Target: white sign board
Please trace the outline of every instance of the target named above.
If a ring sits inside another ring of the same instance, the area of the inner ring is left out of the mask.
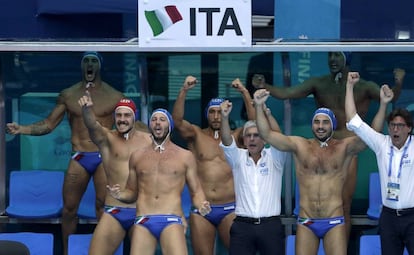
[[[138,17],[139,47],[251,47],[252,30],[251,17],[251,0],[168,0],[138,0]]]

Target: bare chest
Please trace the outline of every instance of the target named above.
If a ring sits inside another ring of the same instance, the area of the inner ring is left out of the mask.
[[[189,147],[196,157],[198,161],[209,161],[218,159],[219,160],[225,160],[224,153],[222,149],[219,145],[220,141],[219,139],[215,139],[204,135],[202,138],[200,138],[196,139],[193,143],[191,143]]]
[[[135,162],[138,175],[142,178],[151,178],[156,176],[164,178],[172,178],[182,176],[185,174],[186,168],[185,162],[179,159],[179,155],[169,152],[147,151],[140,159]]]
[[[344,156],[342,151],[338,148],[334,148],[332,145],[330,149],[328,145],[328,147],[320,148],[321,147],[316,148],[314,147],[306,152],[302,152],[297,159],[298,170],[303,174],[308,175],[335,175],[343,171],[344,160]]]

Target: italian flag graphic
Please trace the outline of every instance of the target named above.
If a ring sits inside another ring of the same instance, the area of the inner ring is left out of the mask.
[[[182,20],[182,17],[175,5],[170,5],[168,6],[163,7],[165,8],[149,11],[145,11],[145,16],[153,32],[153,36],[157,36],[163,32],[169,27],[177,22]]]

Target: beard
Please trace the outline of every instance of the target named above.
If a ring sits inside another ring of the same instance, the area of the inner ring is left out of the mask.
[[[158,144],[160,144],[164,142],[169,133],[167,132],[168,133],[164,133],[160,136],[158,136],[153,133],[152,134],[153,140]]]
[[[221,124],[219,123],[212,123],[208,126],[214,131],[220,131],[221,127]]]
[[[333,133],[332,131],[328,133],[323,137],[319,137],[317,132],[318,130],[314,131],[313,130],[314,137],[321,142],[325,142],[331,137]]]

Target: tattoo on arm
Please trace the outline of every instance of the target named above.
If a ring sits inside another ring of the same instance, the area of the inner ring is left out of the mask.
[[[31,125],[30,132],[31,135],[42,135],[47,134],[51,132],[51,130],[47,125],[47,123],[43,120],[38,122],[37,122]]]

